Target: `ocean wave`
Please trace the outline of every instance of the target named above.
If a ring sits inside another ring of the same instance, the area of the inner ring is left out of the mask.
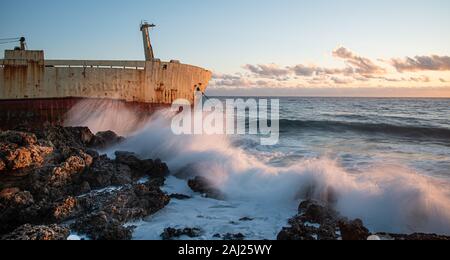
[[[254,214],[265,221],[266,226],[284,226],[289,216],[294,215],[294,211],[286,213],[286,209],[295,208],[301,200],[307,199],[326,200],[332,198],[336,209],[344,216],[351,218],[361,218],[372,231],[381,231],[403,233],[423,232],[430,233],[450,234],[450,199],[448,195],[449,184],[423,175],[405,166],[397,165],[374,165],[363,174],[352,174],[342,167],[339,162],[325,158],[319,158],[299,160],[294,165],[277,167],[267,163],[255,153],[237,146],[226,136],[174,136],[170,130],[170,120],[164,115],[159,114],[154,116],[147,125],[124,143],[109,151],[112,155],[115,150],[125,150],[134,152],[145,158],[160,158],[168,163],[171,172],[175,174],[188,169],[185,178],[202,175],[226,195],[228,203],[242,205],[245,210],[235,214],[240,215]],[[189,219],[197,221],[199,215],[208,214],[210,206],[190,205],[194,210],[191,216],[176,217],[187,213],[172,203],[175,208],[162,212],[163,218],[173,220],[171,224],[187,225],[200,223],[207,226],[209,220],[202,218],[200,222],[185,223]],[[290,123],[293,127],[304,126],[311,127],[312,123],[295,121]],[[224,215],[226,221],[219,223],[214,222],[210,225],[220,225],[230,228],[230,219]],[[221,210],[205,217],[218,219],[217,214],[224,214]],[[317,122],[316,126],[329,127],[329,123]],[[160,234],[163,230],[151,230]],[[256,211],[250,209],[261,209]],[[249,238],[260,238],[256,236]]]
[[[450,129],[437,127],[420,126],[398,125],[383,123],[371,123],[355,122],[341,121],[297,120],[280,119],[280,131],[299,130],[310,130],[333,131],[349,131],[379,134],[395,135],[400,136],[414,138],[425,138],[442,139],[450,141]]]

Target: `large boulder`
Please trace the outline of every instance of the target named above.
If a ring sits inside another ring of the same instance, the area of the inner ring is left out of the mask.
[[[18,228],[11,233],[8,234],[1,237],[1,240],[66,240],[70,234],[70,230],[68,228],[56,225],[44,226],[35,226],[27,224]]]

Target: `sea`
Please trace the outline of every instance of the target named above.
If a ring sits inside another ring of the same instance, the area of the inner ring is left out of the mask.
[[[129,224],[135,226],[134,239],[159,239],[165,228],[199,228],[204,231],[198,239],[220,239],[218,235],[242,233],[247,239],[275,239],[280,231],[297,212],[299,203],[307,199],[326,201],[333,197],[333,206],[345,217],[362,219],[367,227],[374,232],[412,233],[420,232],[450,235],[450,99],[285,97],[280,99],[279,142],[273,146],[262,146],[258,135],[175,135],[171,132],[169,111],[157,113],[139,129],[129,134],[126,142],[105,152],[113,157],[116,150],[132,151],[145,158],[160,158],[167,163],[171,171],[163,190],[169,193],[185,194],[193,198],[188,200],[172,200],[168,206],[156,214],[140,221]],[[187,185],[186,180],[198,175],[205,177],[227,196],[225,200],[214,200],[193,192]],[[104,119],[100,120],[90,120],[88,125],[93,131],[108,130],[122,131],[127,122]],[[115,111],[108,110],[102,117],[116,117],[121,113],[127,113],[121,118],[130,118],[130,114],[122,109]]]

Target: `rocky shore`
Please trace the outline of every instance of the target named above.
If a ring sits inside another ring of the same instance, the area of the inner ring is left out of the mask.
[[[450,237],[433,234],[421,234],[417,233],[408,235],[404,234],[376,233],[372,233],[364,226],[363,221],[359,219],[351,220],[341,216],[330,204],[312,200],[308,200],[301,203],[298,210],[298,215],[289,220],[289,226],[282,229],[277,238],[279,240],[349,240],[353,241],[362,240],[450,240]]]
[[[111,240],[131,240],[133,227],[125,227],[126,222],[140,219],[155,213],[166,206],[171,198],[160,190],[169,172],[167,165],[159,160],[143,160],[134,154],[126,152],[116,152],[116,157],[113,161],[105,155],[100,155],[97,151],[125,140],[112,132],[104,132],[94,135],[88,128],[67,128],[56,126],[48,126],[41,129],[20,129],[0,132],[0,239],[27,240],[66,240],[72,231],[85,235],[90,239]]]
[[[131,240],[134,227],[126,224],[132,221],[139,220],[154,214],[168,205],[171,199],[188,201],[191,197],[181,194],[165,194],[161,189],[169,172],[168,165],[157,159],[141,158],[137,155],[126,151],[115,153],[115,160],[97,152],[126,140],[110,131],[93,134],[88,128],[78,127],[45,126],[41,129],[18,128],[13,131],[0,131],[0,240],[67,240],[71,234],[75,233],[94,240]],[[282,229],[277,238],[281,240],[449,240],[449,237],[426,234],[418,234],[406,235],[369,232],[361,220],[349,220],[340,216],[330,204],[309,200],[301,203],[297,215],[289,221],[289,226]],[[187,178],[187,184],[194,192],[201,193],[204,197],[223,201],[227,197],[201,177]],[[177,239],[182,236],[196,238],[202,235],[203,231],[192,226],[181,229],[168,227],[160,233],[163,240]],[[245,240],[245,234],[238,234],[216,234],[213,238],[228,240]],[[239,221],[254,221],[247,217]]]

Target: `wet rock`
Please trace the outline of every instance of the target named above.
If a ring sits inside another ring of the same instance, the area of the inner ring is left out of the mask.
[[[186,200],[191,199],[191,197],[186,195],[180,194],[171,194],[170,197],[171,199],[182,200]]]
[[[68,197],[68,198],[63,201],[63,202],[56,205],[54,210],[53,213],[53,217],[57,223],[71,218],[75,216],[80,210],[79,208],[77,199],[73,197]]]
[[[22,224],[24,221],[29,215],[25,215],[27,209],[31,207],[35,202],[33,197],[30,193],[26,191],[22,191],[17,188],[8,188],[0,191],[0,235],[11,231]],[[32,218],[33,214],[30,215]]]
[[[11,233],[1,237],[1,240],[66,240],[70,233],[68,228],[56,225],[44,226],[35,226],[27,224],[18,228]]]
[[[157,187],[149,184],[138,184],[134,185],[129,188],[120,191],[109,201],[107,206],[102,209],[122,222],[126,222],[132,220],[137,219],[151,215],[162,209],[170,202],[170,198]]]
[[[210,183],[207,179],[203,177],[198,176],[188,181],[188,186],[195,192],[201,193],[201,194],[205,195],[205,197],[211,198],[219,200],[223,200],[224,199],[224,195]]]
[[[72,148],[76,149],[80,149],[85,148],[87,143],[83,142],[92,137],[92,134],[89,129],[85,128],[78,128],[66,127],[51,125],[47,125],[40,129],[31,130],[36,134],[39,139],[45,140],[51,144],[55,148],[65,155],[66,151]]]
[[[170,172],[168,167],[166,163],[162,162],[160,159],[156,159],[153,163],[153,169],[151,170],[150,177],[159,178],[167,177],[168,176]]]
[[[106,131],[102,132],[98,132],[92,139],[89,145],[91,147],[100,149],[104,149],[110,146],[112,146],[120,143],[124,141],[125,140],[124,138],[119,136],[115,133],[111,131]]]
[[[91,166],[92,162],[92,157],[86,154],[85,153],[83,157],[79,156],[72,156],[68,158],[65,162],[58,166],[53,169],[53,173],[51,177],[51,181],[55,183],[61,183],[60,186],[62,186],[66,184],[68,180],[72,180],[74,177],[74,175],[78,175],[82,173],[87,167]]]
[[[291,227],[287,227],[283,228],[281,232],[277,235],[277,240],[285,241],[289,240],[302,241],[307,241],[316,240],[315,237],[316,233],[315,235],[316,230],[309,228],[302,224],[294,224],[296,225],[291,225]]]
[[[178,238],[182,236],[187,236],[191,238],[195,238],[201,236],[202,234],[202,230],[198,228],[188,228],[180,229],[170,228],[166,228],[162,234],[161,233],[161,238],[164,240],[171,240],[175,238]]]
[[[118,163],[123,164],[129,166],[132,170],[135,176],[135,178],[139,178],[145,176],[149,176],[155,178],[161,178],[165,177],[169,174],[169,170],[167,165],[159,160],[152,161],[154,160],[143,160],[139,159],[137,155],[129,152],[118,151],[115,153],[116,159],[114,160]]]
[[[234,241],[241,241],[245,239],[245,235],[244,235],[241,233],[234,234],[228,233],[222,236],[223,240]]]
[[[77,232],[88,235],[91,239],[107,240],[112,239],[125,240],[131,238],[131,229],[122,226],[128,222],[145,217],[153,214],[166,206],[169,202],[170,198],[160,190],[159,186],[155,185],[151,182],[144,184],[140,184],[130,185],[120,190],[112,192],[105,192],[99,195],[91,194],[78,199],[78,204],[82,208],[84,208],[84,212],[91,212],[88,216],[80,217],[72,227]]]
[[[33,195],[33,196],[39,200],[56,201],[68,196],[80,195],[83,181],[82,178],[83,174],[89,167],[92,163],[92,157],[79,150],[77,153],[69,157],[64,161],[58,165],[49,165],[35,170],[27,177],[25,186]],[[82,191],[85,191],[86,186],[84,186]]]
[[[95,136],[94,135],[90,130],[89,128],[85,127],[66,127],[65,129],[73,136],[79,140],[84,146],[89,146],[90,142],[91,143]]]
[[[338,224],[341,232],[342,238],[344,240],[367,240],[367,239],[370,235],[370,234],[369,230],[365,227],[361,219],[355,219],[357,220],[350,221],[344,220],[340,220]]]
[[[141,160],[136,156],[129,153],[125,154],[117,160],[112,160],[89,148],[92,143],[104,147],[109,146],[109,142],[115,143],[124,139],[111,132],[101,133],[95,136],[86,128],[69,128],[57,126],[46,126],[41,129],[30,129],[31,133],[9,131],[0,133],[0,170],[6,173],[1,175],[0,188],[0,234],[6,234],[25,224],[36,225],[55,223],[73,222],[77,229],[88,234],[95,239],[130,239],[132,228],[124,227],[126,222],[142,218],[155,213],[167,205],[171,199],[160,190],[168,173],[168,166],[158,160]],[[92,189],[100,189],[112,186],[123,187],[116,190],[107,190],[103,192],[91,192]],[[150,180],[144,184],[133,184],[144,176],[151,176]],[[43,147],[50,150],[42,152]]]
[[[278,235],[277,240],[334,240],[338,239],[336,234],[338,229],[337,225],[340,218],[338,213],[328,206],[327,204],[312,200],[302,201],[299,207],[299,214],[295,217],[289,220],[290,227],[285,227]]]
[[[317,201],[309,200],[301,203],[299,207],[299,214],[302,214],[304,220],[313,223],[318,223],[322,224],[328,222],[334,222],[338,216],[338,213],[330,208],[330,207],[324,204]]]
[[[111,178],[111,184],[117,186],[121,186],[132,183],[133,181],[131,168],[127,165],[121,164],[116,164],[115,166],[115,170],[113,175]]]
[[[96,240],[131,240],[133,228],[129,227],[124,227],[122,223],[105,212],[101,211],[96,213],[90,214],[78,220],[72,227],[80,233],[88,235],[91,239]]]
[[[90,187],[94,189],[98,189],[106,187],[111,185],[111,179],[114,174],[115,170],[115,166],[113,162],[105,155],[97,157],[87,172],[83,176],[83,180],[89,183]]]
[[[53,148],[42,146],[38,143],[35,135],[28,133],[12,131],[7,131],[5,132],[0,132],[0,171],[15,171],[31,167],[36,167],[42,165],[48,155],[53,152]]]

